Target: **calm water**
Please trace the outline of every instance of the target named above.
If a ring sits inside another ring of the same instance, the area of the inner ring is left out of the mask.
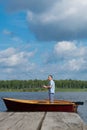
[[[86,124],[87,124],[87,92],[59,92],[55,94],[55,98],[57,99],[61,99],[62,101],[62,99],[74,101],[80,101],[84,102],[84,105],[80,105],[78,108],[78,113],[82,119],[83,119]],[[3,112],[7,110],[4,103],[1,98],[4,97],[9,97],[21,99],[47,99],[48,97],[48,93],[46,92],[0,92],[0,112]]]

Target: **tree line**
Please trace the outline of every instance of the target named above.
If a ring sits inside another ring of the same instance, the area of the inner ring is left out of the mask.
[[[3,89],[7,89],[10,90],[8,89],[14,90],[12,89],[19,90],[26,90],[24,91],[29,90],[44,90],[42,86],[45,85],[49,84],[48,83],[48,81],[46,80],[40,80],[37,79],[33,80],[0,80],[0,89],[5,90]],[[78,80],[74,80],[68,79],[70,80],[55,80],[56,88],[81,88],[79,89],[83,88],[81,89],[86,88],[87,88],[87,81]]]

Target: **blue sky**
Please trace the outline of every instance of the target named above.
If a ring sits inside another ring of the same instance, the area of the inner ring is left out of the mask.
[[[86,80],[87,66],[87,18],[86,14],[87,6],[87,1],[77,0],[69,1],[71,0],[61,0],[63,1],[57,0],[53,1],[53,0],[11,0],[4,1],[6,0],[0,0],[0,73],[0,80],[5,79],[3,80],[12,79],[47,79],[48,75],[51,74],[53,75],[55,79],[75,79]]]

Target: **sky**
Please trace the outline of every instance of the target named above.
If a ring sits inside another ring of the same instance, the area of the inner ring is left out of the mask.
[[[74,1],[66,0],[11,0],[0,0],[0,80],[13,80],[17,79],[17,80],[40,79],[47,79],[47,78],[49,74],[53,75],[54,79],[66,79],[83,80],[87,80],[86,76],[87,74],[87,14],[86,16],[87,8],[87,0],[81,1],[83,0],[72,0]]]

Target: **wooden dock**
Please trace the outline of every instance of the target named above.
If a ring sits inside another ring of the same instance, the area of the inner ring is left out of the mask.
[[[87,130],[87,126],[83,121],[78,114],[74,113],[57,112],[1,112],[0,115],[0,130]]]

